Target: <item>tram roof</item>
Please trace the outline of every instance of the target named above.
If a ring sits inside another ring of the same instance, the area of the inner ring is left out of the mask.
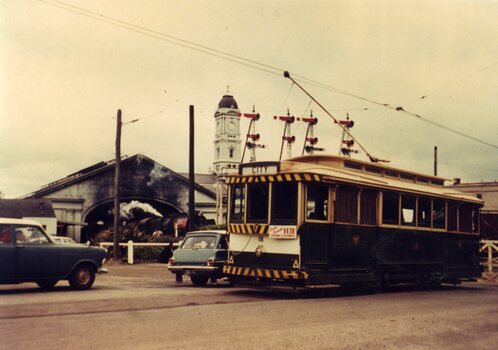
[[[484,202],[471,194],[458,191],[444,186],[444,181],[449,181],[449,179],[420,173],[384,165],[372,163],[340,156],[328,155],[310,155],[292,158],[276,163],[271,163],[279,166],[279,171],[272,174],[295,174],[306,173],[319,175],[322,182],[340,182],[408,192],[417,193],[457,200],[463,200],[481,204]],[[253,163],[241,164],[241,171],[245,167],[271,164],[267,162],[265,163]],[[238,177],[241,175],[230,175],[230,177]],[[249,176],[266,176],[261,174]]]

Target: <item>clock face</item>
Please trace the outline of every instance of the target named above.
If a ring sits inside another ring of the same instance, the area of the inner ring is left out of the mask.
[[[235,131],[235,124],[234,122],[230,122],[228,125],[228,130],[232,132]]]

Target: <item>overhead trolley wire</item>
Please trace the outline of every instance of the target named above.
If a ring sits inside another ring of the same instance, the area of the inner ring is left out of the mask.
[[[215,49],[170,35],[128,22],[108,16],[57,0],[37,0],[37,1],[48,4],[61,9],[88,17],[95,20],[107,23],[111,25],[125,29],[147,36],[158,39],[163,41],[199,52],[226,60],[268,73],[280,76],[282,69],[275,67],[236,55],[220,50]]]
[[[496,65],[498,65],[498,61],[495,61],[495,62],[480,69],[476,71],[474,71],[458,79],[448,83],[423,95],[422,96],[408,102],[404,105],[409,105],[419,101],[425,99],[429,96],[435,93],[445,89],[462,81],[472,76],[483,72],[495,66]]]
[[[281,76],[284,69],[263,63],[224,51],[199,44],[141,26],[95,12],[57,0],[36,0],[55,7],[100,21],[147,36],[199,52],[264,72],[275,75]],[[498,149],[497,145],[488,142],[422,117],[418,114],[408,111],[401,106],[397,106],[387,103],[383,103],[358,95],[349,92],[291,72],[295,77],[294,82],[301,82],[340,94],[352,97],[384,108],[399,112],[461,136],[496,149]],[[498,63],[496,62],[491,65],[483,68],[480,71],[487,69]],[[427,94],[417,100],[424,99]],[[471,73],[476,74],[477,72]]]

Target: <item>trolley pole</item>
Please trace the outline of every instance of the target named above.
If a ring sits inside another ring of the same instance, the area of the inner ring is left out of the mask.
[[[195,191],[194,168],[194,106],[190,104],[189,109],[190,128],[189,131],[189,191],[188,214],[188,230],[190,231],[194,230],[194,220],[195,202],[194,189]]]
[[[119,228],[120,206],[120,164],[121,158],[120,154],[121,132],[122,125],[121,114],[121,109],[118,109],[117,116],[116,146],[115,172],[114,185],[114,223],[113,256],[113,260],[117,261],[120,257],[119,250],[119,243],[120,239]]]

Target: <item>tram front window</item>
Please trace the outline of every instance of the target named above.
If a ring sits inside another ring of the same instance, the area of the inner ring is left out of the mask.
[[[256,184],[249,184],[247,187],[247,222],[258,222],[265,223],[268,221],[268,217],[269,187],[267,183],[260,183]]]
[[[272,211],[271,222],[277,224],[295,224],[297,217],[297,183],[293,182],[288,183],[273,183],[272,188]]]
[[[230,217],[231,222],[242,222],[244,217],[244,185],[234,185],[232,188],[231,208]]]

